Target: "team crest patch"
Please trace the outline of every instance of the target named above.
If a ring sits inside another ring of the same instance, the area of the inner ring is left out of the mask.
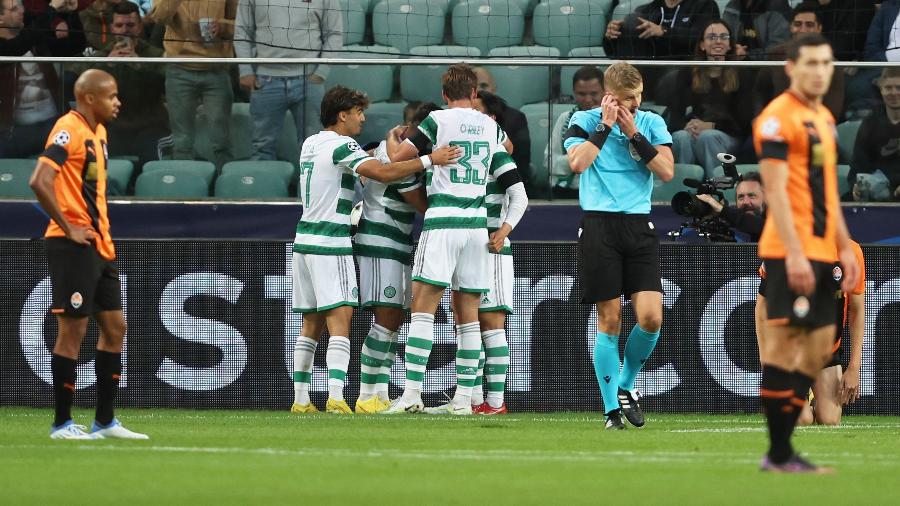
[[[807,297],[801,296],[794,300],[793,311],[796,317],[801,318],[805,318],[809,314],[810,310],[810,303]]]
[[[352,151],[358,151],[361,149],[357,142],[353,141],[351,141],[347,143],[347,148]]]
[[[352,296],[355,298],[356,298],[359,296],[359,292],[358,287],[353,287],[351,291]]]
[[[384,289],[384,293],[385,297],[390,298],[394,298],[397,294],[397,290],[393,286],[389,286]]]
[[[760,131],[764,137],[774,137],[779,134],[781,125],[778,119],[774,117],[770,117],[761,124]]]
[[[65,130],[61,130],[53,137],[53,143],[60,146],[66,146],[70,142],[71,138],[70,134]]]
[[[74,292],[70,298],[70,304],[74,309],[78,309],[82,306],[83,302],[83,295],[78,292]]]
[[[833,268],[832,274],[834,281],[840,281],[842,278],[843,273],[841,267],[836,265]]]

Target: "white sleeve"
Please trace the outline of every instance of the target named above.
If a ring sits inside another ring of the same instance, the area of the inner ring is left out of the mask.
[[[529,200],[523,183],[519,182],[512,185],[506,189],[506,194],[509,198],[509,202],[504,216],[502,222],[509,224],[513,229],[518,224],[527,209]]]

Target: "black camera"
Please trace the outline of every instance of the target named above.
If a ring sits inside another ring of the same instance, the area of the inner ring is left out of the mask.
[[[697,190],[695,192],[683,191],[676,193],[672,199],[671,206],[676,213],[692,220],[682,224],[679,230],[668,233],[676,240],[691,240],[691,238],[704,240],[733,242],[735,238],[732,230],[719,216],[713,215],[711,206],[697,197],[697,195],[711,195],[721,202],[724,207],[729,204],[722,191],[734,188],[740,180],[735,163],[736,156],[726,153],[717,153],[717,159],[721,162],[725,175],[712,178],[706,178],[701,181],[690,178],[683,179],[684,185]]]

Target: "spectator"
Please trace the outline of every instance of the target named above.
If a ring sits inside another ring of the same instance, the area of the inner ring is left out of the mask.
[[[531,181],[533,174],[531,167],[531,145],[526,117],[522,112],[512,107],[505,105],[497,120],[507,134],[514,147],[512,157],[517,166],[520,173],[525,181],[526,186],[533,185],[543,185],[544,181]],[[472,67],[478,80],[477,89],[484,90],[496,95],[497,89],[492,76],[485,67]]]
[[[112,22],[114,8],[124,0],[95,0],[91,5],[79,13],[79,17],[84,30],[86,39],[89,46],[95,49],[102,49],[106,47],[112,39],[110,32],[110,26]]]
[[[298,2],[275,3],[263,0],[240,0],[236,23],[235,53],[240,58],[305,58],[334,57],[343,47],[343,24],[338,0],[313,0]],[[314,131],[324,90],[324,84],[330,70],[324,65],[301,65],[262,64],[240,66],[240,82],[242,87],[250,91],[250,113],[253,120],[253,160],[275,160],[279,134],[283,127],[285,113],[290,109],[299,139],[304,139]],[[273,31],[272,26],[281,27]]]
[[[41,56],[54,56],[58,57],[81,56],[86,46],[84,31],[77,11],[81,8],[82,2],[78,0],[67,0],[63,2],[52,2],[61,6],[57,9],[51,7],[51,2],[47,0],[26,0],[24,4],[25,8],[25,25],[30,27],[37,17],[47,14],[51,15],[49,27],[54,36],[43,38],[44,46],[41,50]],[[72,87],[66,84],[67,89]]]
[[[886,67],[877,83],[882,97],[884,106],[862,121],[855,141],[848,180],[853,187],[853,200],[900,200],[900,67]]]
[[[578,198],[579,174],[573,173],[569,167],[567,154],[563,146],[563,137],[567,130],[571,117],[575,112],[599,107],[604,93],[603,74],[597,66],[583,66],[573,76],[573,89],[576,105],[569,111],[563,113],[555,120],[547,150],[550,156],[552,166],[550,172],[553,185],[553,196],[561,198]]]
[[[843,61],[856,61],[862,58],[866,40],[866,34],[875,14],[876,8],[871,0],[815,0],[814,2],[819,8],[819,16],[822,26],[822,33],[826,35],[832,43],[836,59]]]
[[[219,168],[231,159],[229,144],[229,131],[231,108],[234,96],[228,67],[224,65],[196,64],[167,65],[165,89],[173,138],[173,158],[178,159],[193,159],[195,123],[198,104],[202,101],[207,122],[214,127],[209,129],[209,138],[213,155],[213,161]],[[238,0],[155,0],[150,16],[154,22],[166,25],[164,48],[166,57],[193,58],[197,57],[228,58],[233,57],[233,45],[234,21]]]
[[[729,26],[731,33],[736,36],[735,52],[739,59],[764,60],[769,50],[773,47],[788,40],[791,37],[787,20],[792,13],[786,0],[731,0],[723,10],[722,19]]]
[[[755,110],[758,114],[773,98],[788,89],[790,83],[788,77],[781,67],[765,67],[760,69],[757,75],[754,91]],[[808,33],[822,33],[823,27],[820,16],[819,5],[816,1],[808,1],[797,5],[793,12],[790,25],[790,32],[794,39]],[[844,90],[844,74],[839,71],[835,71],[829,89],[823,98],[823,102],[835,118],[840,118],[843,112]],[[768,59],[781,61],[786,58],[787,43],[776,46],[770,53]]]
[[[700,35],[701,29],[708,21],[719,18],[719,8],[713,0],[652,0],[651,2],[637,7],[634,12],[622,20],[615,20],[608,23],[605,38],[607,52],[620,58],[650,58],[663,59],[667,58],[684,59],[690,58],[693,52],[693,44]]]
[[[752,116],[752,102],[747,99],[752,81],[748,75],[734,67],[723,66],[719,67],[693,67],[680,70],[676,80],[676,89],[683,91],[676,95],[675,102],[670,108],[669,128],[673,131],[673,149],[676,161],[680,163],[695,163],[703,166],[707,177],[711,177],[716,167],[720,165],[716,157],[719,152],[734,152],[748,135]],[[735,58],[735,42],[728,26],[721,21],[711,21],[704,27],[702,39],[697,43],[696,50],[697,59],[722,62]],[[692,109],[688,117],[687,112],[688,106]]]
[[[900,31],[894,28],[900,15],[900,0],[885,0],[875,14],[868,31],[865,46],[865,59],[871,61],[900,61]]]
[[[168,113],[164,104],[165,84],[165,70],[163,66],[136,62],[132,64],[107,65],[104,69],[114,77],[118,84],[119,97],[123,105],[117,119],[107,126],[110,156],[137,155],[141,164],[159,158],[158,141],[170,135]],[[107,47],[96,52],[97,56],[142,58],[147,57],[162,57],[163,50],[151,45],[146,38],[139,8],[135,3],[124,1],[113,6]]]
[[[58,117],[62,99],[59,93],[59,78],[54,65],[46,63],[0,63],[0,158],[22,158],[29,157],[42,151],[48,135]],[[59,15],[66,15],[77,4],[63,0],[53,0],[45,11],[34,16],[29,26],[25,26],[25,10],[20,0],[0,0],[0,56],[47,56],[51,54],[49,48],[56,41],[57,34],[50,29],[52,20]]]

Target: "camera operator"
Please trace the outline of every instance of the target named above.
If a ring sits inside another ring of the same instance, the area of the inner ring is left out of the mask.
[[[748,242],[758,242],[765,222],[765,197],[759,172],[752,171],[744,174],[735,189],[736,195],[736,206],[725,206],[712,195],[702,194],[697,195],[696,198],[708,204],[711,209],[710,217],[717,216],[723,220],[732,228],[739,232],[749,236]]]

